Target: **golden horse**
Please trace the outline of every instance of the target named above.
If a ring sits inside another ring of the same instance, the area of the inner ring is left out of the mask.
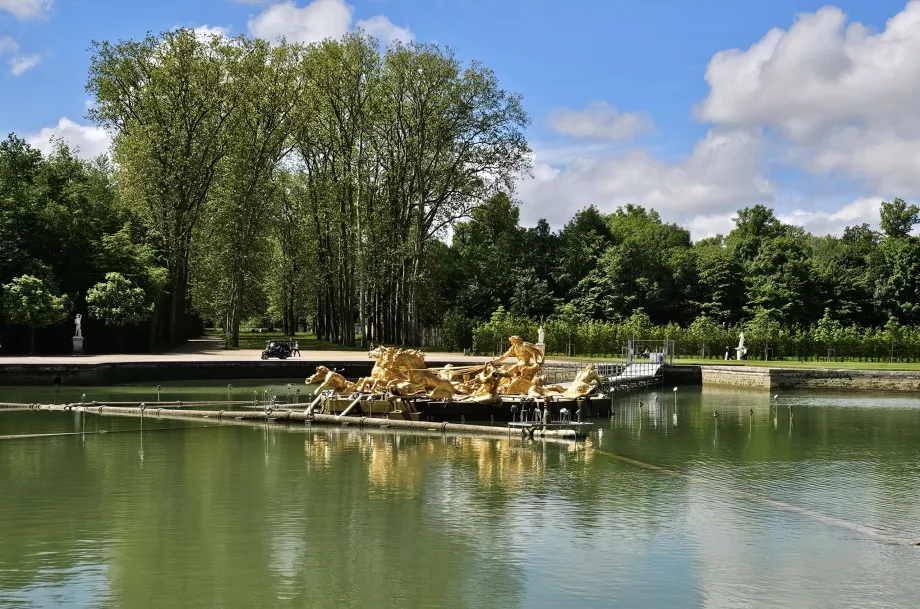
[[[321,365],[316,368],[316,373],[304,381],[308,385],[321,382],[318,388],[314,390],[314,396],[327,389],[333,389],[336,393],[343,394],[351,393],[355,390],[356,385],[348,381],[340,374]]]

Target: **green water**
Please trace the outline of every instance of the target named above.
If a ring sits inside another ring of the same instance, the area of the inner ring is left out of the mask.
[[[203,426],[197,422],[144,420],[145,431],[0,441],[0,607],[790,607],[917,607],[920,581],[920,531],[920,400],[908,397],[786,393],[775,412],[766,393],[688,389],[673,393],[635,395],[618,402],[614,418],[597,421],[597,432],[583,445],[432,436],[321,427]],[[0,434],[137,430],[139,419],[28,411],[0,413]],[[3,388],[0,401],[21,390]],[[97,399],[114,399],[96,387]]]

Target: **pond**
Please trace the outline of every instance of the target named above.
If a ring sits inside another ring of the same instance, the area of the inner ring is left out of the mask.
[[[147,419],[140,434],[140,419],[37,411],[0,412],[0,435],[27,433],[107,432],[0,441],[0,607],[305,607],[916,607],[920,576],[920,532],[920,398],[801,393],[772,397],[763,392],[683,388],[620,397],[612,417],[599,420],[587,443],[486,439],[312,426],[229,425]],[[136,401],[148,388],[91,388],[101,399]],[[1,402],[22,394],[37,402],[58,389],[2,389]],[[171,388],[184,395],[216,395],[226,385]]]

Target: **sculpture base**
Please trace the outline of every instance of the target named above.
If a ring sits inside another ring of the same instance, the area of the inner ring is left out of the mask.
[[[80,355],[84,354],[84,337],[72,337],[73,355]]]
[[[736,352],[737,358],[738,361],[743,360],[745,355],[746,355],[747,350],[744,348],[736,348]]]
[[[541,349],[541,350],[545,355],[545,343],[539,342],[534,344],[536,345],[535,346]]]

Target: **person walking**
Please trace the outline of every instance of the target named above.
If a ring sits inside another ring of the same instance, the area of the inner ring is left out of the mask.
[[[301,357],[300,349],[299,345],[299,341],[295,341],[294,345],[293,354],[294,355],[298,357]]]

